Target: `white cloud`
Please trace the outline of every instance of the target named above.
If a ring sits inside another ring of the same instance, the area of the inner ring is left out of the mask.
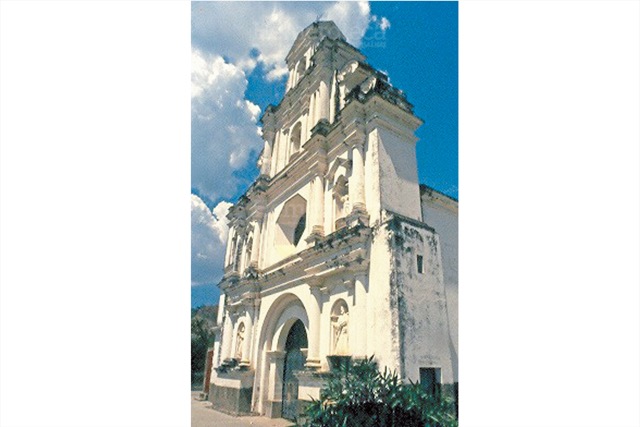
[[[247,184],[234,176],[234,172],[252,165],[262,147],[262,143],[257,124],[261,108],[244,98],[247,82],[244,72],[236,66],[226,62],[220,55],[206,54],[194,48],[192,55],[192,167],[191,171],[192,185],[200,194],[212,200],[234,197],[242,185]]]
[[[348,42],[358,47],[371,21],[369,2],[364,1],[351,2],[192,2],[192,45],[203,51],[222,55],[245,72],[250,73],[259,61],[269,70],[267,78],[274,79],[286,75],[284,59],[299,32],[316,20],[333,20],[343,32]]]
[[[369,25],[373,22],[368,1],[353,2],[192,2],[192,173],[192,189],[209,203],[236,197],[248,184],[259,153],[263,146],[258,120],[261,113],[260,108],[245,97],[248,83],[247,77],[258,64],[262,64],[267,81],[279,80],[287,74],[284,59],[299,32],[316,20],[334,20],[351,45],[359,47]],[[211,211],[199,197],[192,195],[192,285],[217,282],[221,276],[227,230],[225,216],[230,204],[222,201]]]
[[[228,202],[222,201],[211,211],[199,197],[192,194],[191,199],[191,228],[192,232],[191,247],[192,252],[191,261],[191,285],[196,285],[216,283],[220,280],[223,270],[223,262],[228,231],[226,215],[232,204]]]
[[[390,22],[386,17],[378,18],[377,14],[371,17],[371,21],[384,33],[387,29],[391,27],[391,23]]]
[[[346,37],[348,42],[357,47],[359,47],[371,20],[369,3],[365,1],[360,1],[356,2],[340,2],[334,3],[327,9],[326,14],[323,19],[334,21]]]
[[[386,17],[382,17],[379,24],[380,28],[383,32],[387,30],[391,26],[390,22]]]

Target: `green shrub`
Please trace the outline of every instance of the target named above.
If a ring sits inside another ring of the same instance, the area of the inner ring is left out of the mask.
[[[320,394],[320,400],[313,400],[305,411],[307,427],[457,427],[452,399],[439,393],[434,396],[429,395],[418,383],[404,383],[395,372],[391,372],[386,369],[381,373],[371,358],[342,367],[337,372],[330,374]]]

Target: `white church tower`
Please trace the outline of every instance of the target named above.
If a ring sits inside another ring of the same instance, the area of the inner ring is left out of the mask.
[[[457,394],[457,201],[418,184],[415,130],[422,124],[402,92],[389,84],[385,75],[368,66],[363,55],[348,42],[333,22],[315,22],[300,33],[286,58],[289,72],[285,95],[278,106],[268,106],[262,118],[264,149],[259,161],[260,175],[228,214],[230,228],[221,289],[219,324],[208,397],[215,408],[237,414],[250,412],[294,419],[311,397],[318,398],[324,375],[334,363],[374,356],[379,366],[397,370],[401,376],[432,388],[439,384]]]

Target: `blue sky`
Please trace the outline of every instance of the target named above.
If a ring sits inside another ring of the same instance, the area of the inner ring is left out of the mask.
[[[283,96],[286,80],[284,58],[297,34],[317,18],[334,20],[349,41],[363,52],[372,66],[387,73],[392,84],[406,93],[409,101],[415,106],[415,114],[426,122],[418,130],[417,156],[420,181],[453,197],[458,198],[458,4],[453,2],[259,2],[251,3],[192,3],[192,306],[217,303],[219,294],[216,284],[221,276],[227,229],[224,218],[229,207],[242,194],[257,175],[256,161],[262,146],[258,119],[268,104],[277,104]],[[238,20],[237,16],[252,16],[252,21]]]

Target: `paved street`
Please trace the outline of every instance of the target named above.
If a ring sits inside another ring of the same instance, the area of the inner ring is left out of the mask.
[[[264,417],[247,416],[245,417],[235,417],[227,415],[211,409],[211,403],[207,401],[200,401],[196,399],[200,392],[192,392],[191,427],[259,427],[284,427],[293,426],[293,423],[282,419],[271,419]]]

